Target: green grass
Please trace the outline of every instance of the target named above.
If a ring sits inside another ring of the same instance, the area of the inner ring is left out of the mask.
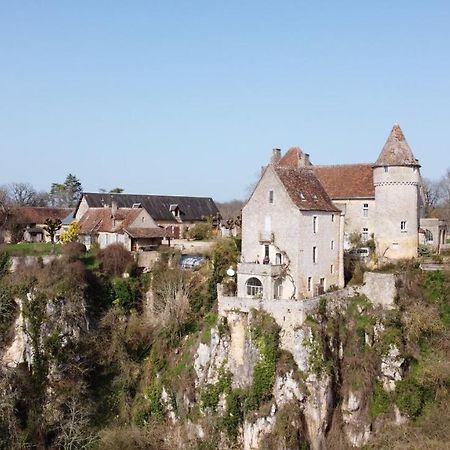
[[[62,246],[58,244],[54,245],[54,251],[51,243],[19,243],[17,244],[4,244],[0,246],[0,252],[4,252],[11,256],[41,256],[61,253]]]

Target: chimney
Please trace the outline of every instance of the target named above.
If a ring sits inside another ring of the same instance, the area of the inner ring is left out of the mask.
[[[299,167],[306,167],[311,166],[311,163],[309,157],[310,155],[303,152],[301,152],[299,160]]]
[[[278,148],[274,148],[272,151],[271,164],[277,164],[281,159],[281,149]]]
[[[117,211],[117,202],[115,198],[113,197],[111,200],[111,210],[113,218],[115,218]]]

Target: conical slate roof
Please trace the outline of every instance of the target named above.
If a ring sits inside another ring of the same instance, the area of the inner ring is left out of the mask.
[[[420,166],[413,154],[411,149],[406,141],[405,137],[399,125],[400,124],[394,124],[390,134],[377,160],[374,165],[374,167],[385,166]]]

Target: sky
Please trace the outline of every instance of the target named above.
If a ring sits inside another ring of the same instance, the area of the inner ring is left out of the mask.
[[[11,182],[29,182],[39,190],[48,190],[52,182],[62,182],[69,172],[79,177],[86,192],[119,187],[130,193],[209,196],[219,201],[245,197],[275,146],[285,151],[292,146],[300,146],[316,165],[375,161],[394,123],[399,122],[426,178],[438,179],[450,165],[450,1],[282,1],[214,1],[148,1],[80,0],[74,1],[0,0],[0,185]]]

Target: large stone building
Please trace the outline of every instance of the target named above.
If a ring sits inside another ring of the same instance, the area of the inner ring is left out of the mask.
[[[343,287],[343,218],[340,212],[332,202],[310,167],[292,167],[284,164],[279,151],[275,150],[271,163],[266,168],[249,200],[242,210],[242,255],[237,274],[238,296],[245,298],[279,299],[302,298],[310,297],[322,293],[332,285],[339,287]]]
[[[345,214],[344,247],[349,249],[351,237],[359,237],[363,242],[373,238],[375,242],[378,256],[390,259],[412,258],[417,256],[420,233],[428,237],[427,242],[439,250],[439,245],[446,242],[446,223],[439,222],[436,232],[436,221],[424,220],[424,204],[422,182],[419,163],[408,144],[399,125],[395,123],[382,150],[375,163],[322,166],[311,165],[309,155],[305,154],[298,148],[291,148],[280,161],[292,167],[311,167],[335,205]]]
[[[436,234],[436,242],[446,242],[446,223],[432,219],[423,219],[424,207],[422,182],[418,160],[414,156],[399,125],[395,124],[380,154],[375,163],[347,165],[315,166],[309,161],[309,156],[296,147],[290,149],[282,157],[280,149],[275,149],[270,164],[265,168],[255,189],[242,211],[242,256],[237,272],[237,296],[242,299],[259,298],[263,300],[308,298],[322,293],[332,286],[340,287],[344,286],[343,267],[343,252],[354,239],[364,242],[373,239],[378,257],[389,259],[413,258],[417,256],[419,243]]]

